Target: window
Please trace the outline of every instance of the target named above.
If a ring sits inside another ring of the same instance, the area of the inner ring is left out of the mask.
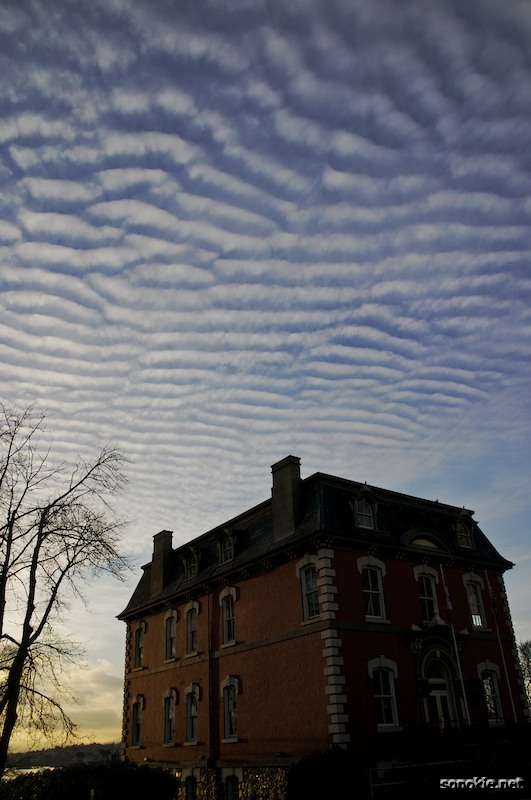
[[[497,665],[487,660],[478,664],[477,671],[482,685],[484,701],[488,720],[490,725],[498,725],[503,724],[504,720],[503,721],[499,689],[499,685],[500,671]]]
[[[224,702],[224,738],[234,738],[237,734],[236,699],[236,690],[233,685],[225,687],[223,696]]]
[[[470,620],[473,628],[486,628],[486,621],[482,597],[483,581],[480,577],[472,573],[461,576],[466,590],[469,607],[470,616]]]
[[[198,554],[194,551],[189,551],[185,559],[185,580],[191,579],[197,576],[198,570]]]
[[[144,704],[142,695],[137,695],[132,706],[131,729],[131,740],[132,746],[139,746],[141,739],[141,714]]]
[[[145,623],[141,622],[135,630],[134,635],[134,667],[139,668],[143,666],[143,655],[144,637],[146,629]]]
[[[394,682],[391,671],[384,669],[378,669],[373,672],[375,709],[377,725],[395,726],[396,722],[396,704],[394,692]]]
[[[238,800],[239,796],[239,784],[238,779],[235,775],[231,775],[226,778],[225,785],[225,800]]]
[[[483,672],[481,677],[487,714],[489,721],[497,721],[501,716],[497,677],[494,672],[487,671]]]
[[[198,623],[199,603],[196,601],[191,601],[184,610],[186,625],[186,652],[188,655],[196,653],[198,648]]]
[[[373,506],[365,499],[361,499],[356,502],[356,522],[359,527],[374,529],[375,526],[374,521],[374,513]]]
[[[175,711],[177,695],[176,690],[170,688],[164,698],[164,743],[173,743],[175,739]]]
[[[230,534],[226,534],[222,539],[219,547],[220,563],[226,563],[232,561],[234,556],[234,545],[232,536]]]
[[[185,780],[185,800],[197,800],[197,781],[195,776],[187,776]]]
[[[191,684],[186,691],[186,741],[189,743],[196,743],[198,738],[198,710],[199,688],[196,684]]]
[[[320,616],[317,581],[317,570],[314,564],[309,564],[302,569],[300,574],[301,580],[303,607],[303,615],[304,621]]]
[[[421,609],[421,619],[424,624],[430,623],[439,612],[437,598],[437,593],[436,584],[438,583],[439,577],[436,570],[426,565],[420,565],[413,568],[414,576],[419,585],[419,594]]]
[[[380,656],[368,662],[368,670],[373,682],[373,694],[376,724],[379,730],[396,730],[398,722],[395,688],[395,682],[398,673],[397,666],[395,662],[383,656]]]
[[[221,593],[219,597],[219,603],[221,607],[222,639],[223,644],[231,644],[235,642],[235,611],[236,589],[232,587],[226,587]]]
[[[313,554],[306,554],[295,564],[296,573],[301,585],[301,592],[303,621],[312,620],[320,617],[320,609],[318,583],[318,566],[319,560],[317,555]]]
[[[234,601],[232,595],[228,595],[223,598],[222,605],[223,629],[223,642],[226,643],[233,642],[235,638],[235,628],[234,605]]]
[[[419,581],[420,597],[422,613],[422,618],[423,622],[427,622],[431,621],[438,611],[435,590],[435,583],[432,577],[428,575],[419,575]]]
[[[367,617],[371,617],[380,618],[384,616],[383,611],[383,596],[381,576],[380,570],[372,567],[365,567],[362,571],[362,587],[364,603],[364,612]]]
[[[373,556],[365,556],[357,559],[357,567],[362,579],[362,591],[364,611],[366,618],[370,620],[380,619],[385,620],[385,609],[382,578],[385,577],[386,571],[385,564],[381,561]]]
[[[176,625],[176,616],[175,612],[173,612],[165,618],[165,659],[168,660],[175,657],[175,647]]]
[[[458,543],[460,547],[469,548],[473,548],[473,542],[472,533],[467,523],[466,523],[461,520],[457,522],[456,529]]]

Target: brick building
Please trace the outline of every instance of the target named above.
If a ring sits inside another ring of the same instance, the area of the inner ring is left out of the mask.
[[[153,556],[121,618],[127,623],[124,736],[126,758],[173,768],[182,778],[183,797],[282,797],[287,765],[305,755],[338,746],[374,760],[400,746],[400,740],[416,731],[427,736],[477,727],[487,729],[528,720],[503,578],[504,571],[511,567],[481,532],[470,511],[318,473],[302,480],[299,459],[290,455],[272,467],[273,489],[270,499],[174,550],[170,530],[155,534]]]

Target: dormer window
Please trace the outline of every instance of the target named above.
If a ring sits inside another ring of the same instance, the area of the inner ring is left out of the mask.
[[[184,561],[185,575],[185,579],[188,580],[193,578],[197,576],[198,570],[198,555],[196,551],[190,550],[186,556]]]
[[[218,548],[219,564],[225,564],[231,562],[234,557],[234,536],[230,532],[226,532],[218,541]]]
[[[424,537],[419,537],[410,542],[412,546],[437,549],[437,545],[431,540]]]
[[[355,505],[356,523],[358,527],[373,529],[375,528],[375,519],[374,506],[365,498],[357,500]]]
[[[467,523],[461,520],[457,522],[456,528],[457,538],[459,546],[465,548],[473,548],[473,539],[471,530]]]

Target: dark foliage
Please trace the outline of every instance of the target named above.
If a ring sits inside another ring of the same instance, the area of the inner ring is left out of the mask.
[[[150,797],[159,800],[172,800],[176,797],[178,786],[177,780],[167,771],[125,763],[107,763],[109,764],[81,765],[51,770],[29,775],[22,775],[11,780],[4,779],[0,784],[0,800],[59,800],[91,800],[91,790],[94,800],[145,800]]]
[[[287,788],[287,800],[323,800],[323,798],[333,798],[339,800],[366,797],[366,771],[360,769],[353,756],[338,748],[333,748],[325,753],[317,752],[302,759],[291,767],[288,773]]]

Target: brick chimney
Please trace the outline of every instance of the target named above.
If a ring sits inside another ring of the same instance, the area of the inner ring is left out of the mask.
[[[300,458],[290,455],[271,466],[273,479],[272,496],[273,534],[275,540],[280,540],[293,533],[299,520],[300,490],[302,482],[300,476]]]
[[[153,537],[153,553],[151,565],[151,595],[153,596],[162,592],[170,576],[172,548],[172,531],[163,530]]]

